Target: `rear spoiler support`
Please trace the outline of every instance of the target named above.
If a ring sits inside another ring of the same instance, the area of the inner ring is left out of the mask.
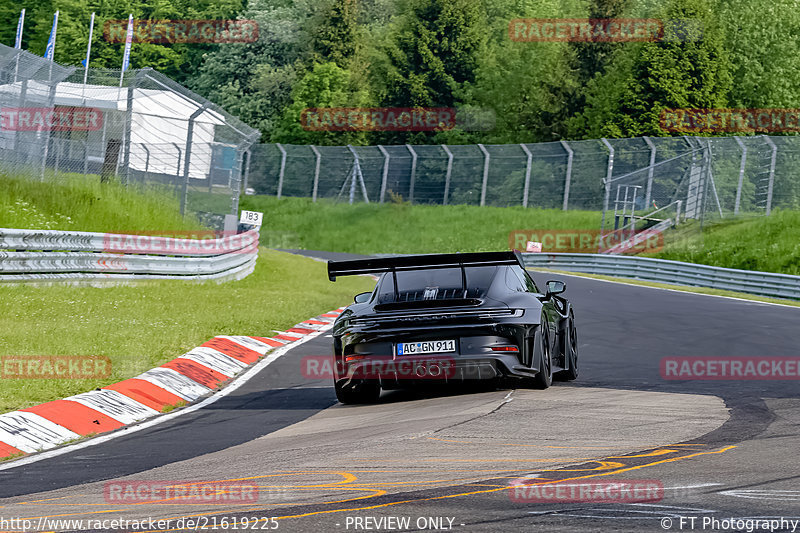
[[[373,258],[358,260],[328,262],[328,276],[331,281],[335,281],[338,276],[387,273],[392,272],[395,279],[395,291],[397,291],[396,272],[401,271],[443,268],[460,268],[462,272],[462,285],[466,292],[466,267],[483,266],[518,265],[524,269],[524,264],[520,252],[515,250],[502,252],[479,252],[444,254],[405,255],[392,257]]]

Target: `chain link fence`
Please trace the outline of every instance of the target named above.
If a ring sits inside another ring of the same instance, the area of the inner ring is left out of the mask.
[[[128,186],[158,187],[177,197],[183,214],[195,216],[208,226],[222,229],[224,214],[237,214],[241,183],[246,178],[250,147],[258,140],[259,133],[219,107],[152,69],[127,70],[122,77],[120,70],[88,69],[63,66],[25,51],[0,45],[0,113],[3,117],[0,132],[0,168],[7,174],[45,180],[81,175],[105,181],[116,180]]]
[[[339,146],[308,146],[261,144],[253,146],[249,185],[256,194],[377,202],[404,201],[426,204],[456,204],[620,211],[626,206],[638,212],[657,210],[680,201],[684,218],[697,219],[743,214],[769,214],[774,208],[800,209],[800,137],[743,136],[739,137],[652,137],[567,141],[515,145]]]

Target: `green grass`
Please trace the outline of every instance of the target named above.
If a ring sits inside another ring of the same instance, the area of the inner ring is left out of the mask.
[[[0,175],[0,227],[23,229],[46,229],[100,232],[173,231],[197,230],[202,228],[198,223],[188,218],[184,220],[179,214],[178,201],[174,196],[155,189],[143,190],[135,187],[127,188],[115,182],[102,184],[93,177],[67,177],[40,182],[36,180]]]
[[[374,282],[366,277],[343,277],[335,283],[328,281],[324,263],[280,252],[262,250],[254,273],[240,281],[221,284],[174,281],[156,281],[133,287],[96,288],[51,286],[47,288],[24,286],[0,286],[0,355],[89,355],[108,356],[113,364],[110,378],[93,380],[47,379],[0,379],[0,413],[76,394],[122,380],[164,363],[217,335],[239,335],[270,336],[305,319],[350,303],[353,295],[373,288]]]
[[[509,233],[515,230],[536,229],[600,229],[601,214],[597,212],[549,210],[539,209],[484,207],[460,205],[448,206],[410,205],[406,203],[368,204],[361,203],[352,205],[324,200],[314,203],[305,198],[278,198],[267,196],[243,196],[240,205],[242,209],[265,212],[265,221],[262,231],[262,242],[273,242],[276,247],[356,253],[420,253],[503,250],[509,249]]]
[[[374,282],[364,277],[344,278],[335,283],[328,282],[325,264],[305,258],[261,249],[255,272],[242,281],[219,284],[171,280],[144,282],[139,285],[107,288],[56,286],[47,287],[0,285],[0,356],[98,355],[111,358],[112,375],[104,379],[0,379],[0,413],[17,409],[91,390],[138,374],[174,358],[219,334],[270,336],[305,319],[350,303],[354,294],[370,289]],[[97,179],[73,177],[44,182],[0,176],[0,227],[111,232],[168,232],[201,229],[197,222],[181,219],[175,198],[152,190],[127,189],[115,183],[100,184]]]
[[[723,220],[712,224],[706,224],[701,234],[696,223],[684,228],[680,227],[665,239],[665,249],[652,257],[731,268],[772,272],[800,275],[800,212],[775,210],[770,216]]]

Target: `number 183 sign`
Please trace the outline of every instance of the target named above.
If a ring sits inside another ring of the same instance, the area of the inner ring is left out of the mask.
[[[261,226],[263,222],[263,213],[259,212],[250,211],[242,210],[240,217],[240,224],[247,224],[257,226]]]

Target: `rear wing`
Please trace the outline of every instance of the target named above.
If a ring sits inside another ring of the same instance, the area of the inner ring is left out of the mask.
[[[464,268],[470,266],[484,266],[517,265],[525,269],[520,251],[438,254],[410,255],[345,261],[328,261],[328,276],[331,281],[335,281],[338,276],[365,274],[372,274],[410,270],[417,270],[437,268],[461,268],[463,273]]]

